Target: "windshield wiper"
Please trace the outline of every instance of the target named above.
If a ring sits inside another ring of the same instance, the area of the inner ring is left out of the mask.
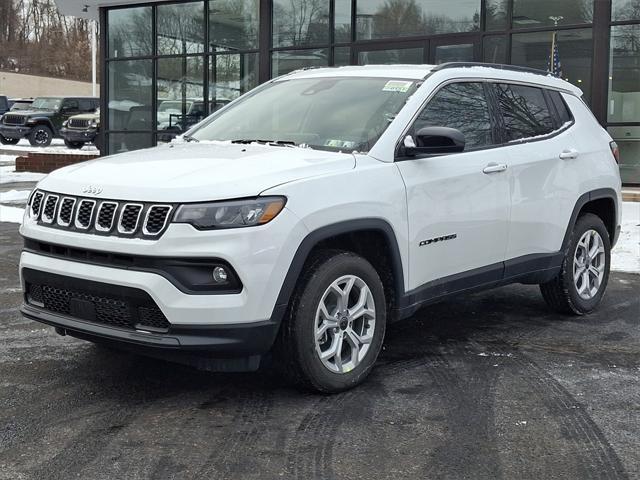
[[[277,145],[290,146],[296,146],[295,142],[291,141],[283,140],[276,140],[254,139],[237,139],[231,141],[231,143],[238,144],[243,144],[260,143]]]
[[[194,142],[199,143],[199,140],[189,135],[183,135],[183,140],[185,140],[187,142]]]

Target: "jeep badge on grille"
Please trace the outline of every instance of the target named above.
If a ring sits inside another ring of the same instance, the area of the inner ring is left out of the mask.
[[[87,185],[89,186],[84,187],[82,191],[83,193],[88,194],[94,195],[98,195],[102,192],[102,188],[100,187],[95,186],[91,185]]]

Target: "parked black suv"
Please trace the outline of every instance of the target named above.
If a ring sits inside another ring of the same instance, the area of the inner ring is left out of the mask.
[[[60,130],[64,121],[72,116],[84,113],[94,112],[99,106],[99,100],[94,97],[38,97],[33,102],[29,110],[12,112],[3,115],[0,121],[0,141],[4,144],[15,144],[22,138],[27,138],[32,146],[40,146],[44,147],[50,145],[53,138],[60,138]]]

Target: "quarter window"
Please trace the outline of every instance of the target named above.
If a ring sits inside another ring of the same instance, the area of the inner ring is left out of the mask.
[[[568,122],[572,121],[572,116],[569,110],[560,93],[556,91],[547,91],[550,99],[553,104],[558,115],[558,125],[561,126]]]
[[[502,115],[504,125],[506,141],[511,141],[548,134],[553,131],[554,127],[553,119],[541,88],[517,85],[499,84],[495,88]]]
[[[438,91],[419,115],[414,124],[413,129],[414,135],[422,128],[432,126],[440,126],[458,129],[464,134],[466,142],[465,150],[482,147],[494,144],[489,105],[486,98],[482,83],[463,82],[449,84]]]

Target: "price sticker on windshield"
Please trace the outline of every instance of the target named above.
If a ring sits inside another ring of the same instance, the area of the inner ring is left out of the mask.
[[[413,82],[411,81],[389,80],[385,85],[382,90],[383,91],[404,93],[408,91],[411,86],[412,86]]]

